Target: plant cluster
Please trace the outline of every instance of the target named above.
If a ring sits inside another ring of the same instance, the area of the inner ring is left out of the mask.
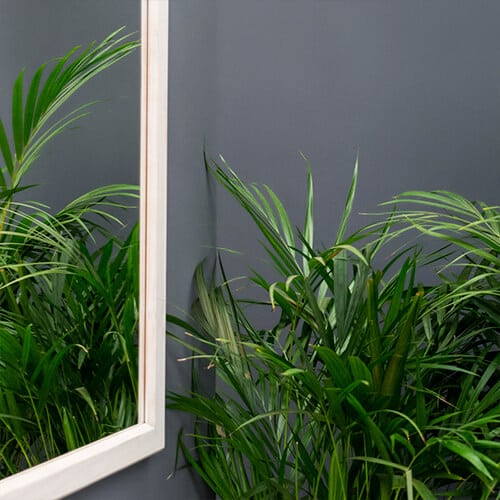
[[[86,82],[136,49],[138,44],[116,31],[99,44],[93,43],[79,52],[77,47],[55,62],[45,78],[46,63],[35,72],[24,99],[23,92],[24,70],[20,73],[13,87],[12,102],[12,141],[8,139],[4,123],[0,120],[0,149],[4,164],[0,170],[0,478],[4,477],[73,449],[135,423],[137,419],[138,230],[136,226],[119,238],[112,233],[120,223],[117,211],[129,207],[138,194],[136,185],[113,185],[97,188],[77,198],[55,214],[39,202],[18,202],[16,195],[32,186],[23,185],[23,180],[48,142],[86,114],[91,103],[81,106],[60,118],[60,108]]]
[[[304,229],[294,231],[283,205],[270,187],[245,184],[223,160],[221,164],[205,162],[216,180],[234,197],[258,227],[278,281],[270,281],[261,273],[253,272],[249,280],[269,298],[264,301],[233,292],[220,260],[220,285],[200,265],[195,273],[198,296],[193,308],[192,322],[170,315],[170,323],[182,328],[186,334],[171,334],[216,372],[216,391],[211,395],[199,390],[195,375],[191,394],[170,393],[168,407],[196,415],[195,433],[179,435],[179,448],[210,488],[222,499],[378,499],[493,498],[498,494],[500,447],[499,436],[500,410],[499,351],[500,313],[500,213],[499,208],[471,202],[453,192],[406,192],[390,203],[394,207],[360,231],[348,236],[346,228],[352,209],[357,177],[357,167],[333,245],[318,251],[314,245],[312,176],[309,171]],[[426,286],[417,283],[417,271],[431,264],[438,268],[437,282]],[[257,307],[274,310],[274,321],[264,329],[253,326]],[[415,246],[412,231],[443,244],[431,252]]]

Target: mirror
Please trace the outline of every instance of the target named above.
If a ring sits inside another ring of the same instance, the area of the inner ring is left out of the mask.
[[[38,498],[42,499],[62,497],[150,455],[164,447],[164,376],[166,229],[167,58],[168,50],[168,0],[136,0],[137,11],[141,13],[140,33],[141,37],[140,155],[139,288],[139,326],[136,341],[138,349],[137,408],[137,422],[119,431],[12,475],[0,481],[0,499]],[[70,15],[77,16],[66,0],[50,0],[58,6],[48,7],[48,2],[1,0],[4,4],[16,4],[16,8],[26,10],[24,19],[34,19],[36,29],[47,9],[54,13],[59,9],[68,10]],[[32,178],[30,182],[53,183],[56,195],[66,187],[65,174],[67,179],[73,176],[66,165],[55,181]],[[39,64],[57,55],[61,55],[78,43],[87,43],[95,37],[89,34],[88,39],[82,38],[39,61]],[[103,19],[91,9],[105,2],[94,0],[84,3],[98,24]],[[12,82],[0,82],[0,94],[9,93]],[[7,9],[2,9],[2,18],[16,27],[13,19],[5,15]],[[64,31],[62,26],[52,23],[49,28],[54,31]],[[102,112],[102,108],[91,110],[97,121]],[[114,179],[105,179],[92,187],[118,181]],[[87,149],[84,154],[91,164],[93,151]],[[108,1],[115,9],[120,10],[121,3]],[[12,62],[16,63],[15,50],[12,46]],[[84,363],[85,349],[81,348],[81,359]],[[87,186],[80,185],[80,193],[86,191]],[[84,391],[80,391],[83,400],[88,399]],[[37,9],[46,9],[35,16]],[[94,96],[98,99],[109,96]],[[32,37],[37,40],[38,32]],[[119,159],[119,147],[116,154]],[[128,179],[120,182],[132,182]],[[115,96],[110,96],[111,103]]]

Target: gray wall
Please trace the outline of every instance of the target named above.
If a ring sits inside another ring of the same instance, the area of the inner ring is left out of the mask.
[[[328,244],[335,233],[358,148],[360,152],[360,175],[356,211],[364,211],[406,189],[446,189],[459,191],[468,196],[498,203],[500,144],[500,65],[498,61],[500,3],[495,1],[447,0],[200,0],[171,0],[170,105],[168,295],[170,310],[189,306],[191,272],[213,242],[211,205],[201,163],[201,150],[205,138],[212,152],[221,152],[243,178],[267,183],[282,197],[297,225],[302,223],[306,167],[298,152],[302,151],[311,161],[316,182],[317,239]],[[167,450],[73,496],[77,499],[110,499],[205,498],[187,471],[166,480],[173,467],[176,433],[184,419],[167,413]],[[245,251],[246,257],[225,257],[230,274],[239,274],[262,257],[249,221],[225,193],[217,192],[217,245]],[[188,389],[189,368],[173,361],[181,353],[169,344],[167,383],[169,389]]]
[[[361,155],[356,212],[373,211],[378,204],[407,189],[441,189],[456,190],[471,198],[497,203],[500,184],[500,66],[498,60],[500,3],[495,1],[442,0],[438,2],[423,0],[218,0],[217,5],[217,59],[216,82],[217,120],[217,147],[231,166],[245,179],[269,184],[282,198],[297,225],[302,225],[304,210],[306,165],[299,155],[300,150],[310,159],[315,181],[317,243],[332,244],[350,181],[357,149]],[[225,193],[217,193],[217,245],[245,251],[246,257],[225,256],[230,275],[244,273],[248,262],[259,269],[264,267],[259,261],[264,255],[256,241],[257,233],[248,227],[249,220]],[[365,222],[359,217],[353,221],[353,228]]]
[[[27,184],[41,184],[38,188],[25,192],[26,199],[43,201],[56,210],[76,197],[93,188],[110,183],[138,183],[139,141],[139,121],[140,51],[137,51],[81,88],[64,109],[68,112],[83,103],[100,100],[88,110],[91,114],[77,122],[49,144],[25,180]],[[25,93],[35,70],[43,63],[63,55],[77,45],[86,46],[93,40],[100,41],[116,29],[125,26],[124,34],[138,32],[140,25],[140,8],[138,0],[87,0],[83,2],[76,0],[0,0],[0,56],[1,60],[0,87],[0,114],[8,130],[10,126],[10,102],[12,85],[20,70],[25,67]]]

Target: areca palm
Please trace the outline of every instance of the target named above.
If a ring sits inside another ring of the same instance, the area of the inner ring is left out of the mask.
[[[490,352],[497,342],[498,328],[486,303],[499,292],[491,280],[499,277],[489,269],[497,257],[493,255],[487,265],[474,261],[468,263],[469,285],[490,283],[490,294],[484,285],[481,295],[469,288],[471,302],[462,295],[464,288],[457,280],[427,287],[417,284],[417,270],[437,257],[410,245],[404,246],[380,268],[376,257],[411,226],[423,227],[411,215],[397,210],[384,215],[382,220],[348,237],[346,228],[353,204],[357,173],[356,169],[335,240],[330,247],[317,250],[314,243],[312,178],[309,174],[305,222],[302,230],[295,232],[279,198],[268,188],[245,183],[223,162],[207,165],[216,179],[230,192],[258,226],[277,281],[270,281],[262,274],[252,273],[250,279],[267,293],[268,300],[236,297],[221,265],[221,285],[207,280],[200,266],[196,274],[198,293],[191,324],[172,316],[170,322],[184,329],[189,336],[174,335],[179,341],[193,349],[195,358],[206,359],[207,368],[217,371],[216,395],[205,395],[195,387],[192,395],[170,394],[170,406],[196,415],[198,424],[194,431],[195,449],[191,450],[180,436],[180,445],[188,459],[220,498],[307,498],[350,499],[435,498],[443,489],[456,496],[468,494],[485,499],[494,492],[500,478],[495,434],[498,430],[500,386],[496,378],[500,357]],[[273,309],[278,318],[264,329],[256,328],[247,312],[248,304]],[[481,230],[470,221],[455,227],[458,232]],[[451,235],[448,242],[458,246],[457,254],[463,256],[463,240]],[[437,256],[444,265],[450,257],[451,247]],[[440,229],[435,220],[426,216],[430,231]],[[478,250],[481,260],[489,252]]]
[[[91,102],[63,114],[63,106],[87,82],[135,50],[139,44],[117,30],[100,43],[92,43],[83,49],[76,47],[55,61],[40,66],[25,89],[23,70],[15,80],[12,96],[12,139],[8,138],[5,124],[0,120],[0,148],[3,165],[0,169],[0,448],[0,478],[99,438],[135,422],[137,389],[137,296],[138,242],[137,227],[126,229],[123,237],[113,236],[113,230],[120,221],[119,211],[132,207],[138,195],[138,186],[128,185],[103,186],[83,194],[56,213],[38,202],[19,202],[16,195],[30,188],[23,183],[26,173],[34,166],[44,147],[69,126],[89,113]]]

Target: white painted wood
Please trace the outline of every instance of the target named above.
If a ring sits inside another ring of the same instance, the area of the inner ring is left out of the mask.
[[[169,0],[141,0],[142,31],[141,110],[141,207],[140,226],[141,234],[140,267],[140,336],[139,397],[139,421],[136,425],[0,481],[0,500],[50,500],[63,497],[130,465],[164,448],[165,384],[165,326],[166,292],[166,194],[168,25]]]

